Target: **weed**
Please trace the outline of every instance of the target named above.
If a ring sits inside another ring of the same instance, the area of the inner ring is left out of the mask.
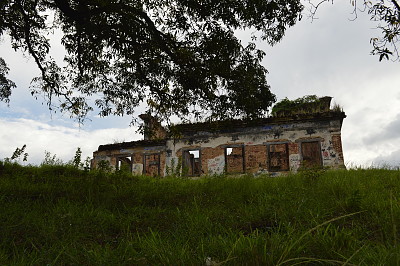
[[[112,168],[110,162],[111,161],[106,160],[103,160],[99,161],[97,165],[97,169],[101,172],[111,172]]]

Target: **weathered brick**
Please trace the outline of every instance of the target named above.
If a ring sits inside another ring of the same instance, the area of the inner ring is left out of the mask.
[[[299,152],[299,147],[298,143],[296,143],[290,142],[289,144],[288,142],[289,151],[289,155],[294,154],[298,154]]]
[[[342,147],[341,135],[335,134],[336,135],[332,135],[332,145],[335,150],[337,153],[340,161],[343,162],[344,160],[343,154]]]
[[[167,160],[167,156],[174,159],[181,158],[183,166],[184,161],[198,173],[202,174],[227,172],[232,173],[239,173],[243,172],[254,173],[262,171],[279,172],[290,170],[296,171],[306,160],[323,155],[319,163],[323,166],[334,167],[340,167],[344,164],[341,138],[340,133],[342,122],[345,117],[345,113],[332,112],[298,115],[291,117],[267,118],[252,121],[240,120],[222,121],[218,123],[200,123],[181,125],[176,125],[174,130],[181,130],[180,133],[169,137],[162,134],[154,135],[155,139],[119,143],[99,146],[99,150],[94,152],[93,164],[94,168],[100,160],[108,160],[114,168],[118,163],[120,157],[131,158],[127,163],[136,164],[138,170],[143,163],[144,172],[150,175],[161,174],[165,172],[167,161],[171,164],[171,160]],[[162,129],[159,123],[147,124],[153,129]],[[194,157],[193,153],[187,153],[191,150],[199,150],[199,158]],[[309,143],[318,143],[313,146]]]

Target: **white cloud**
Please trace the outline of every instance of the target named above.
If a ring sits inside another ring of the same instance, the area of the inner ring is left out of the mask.
[[[364,140],[365,145],[370,145],[383,142],[399,140],[400,138],[400,115],[399,113],[396,117],[387,124],[382,127],[379,127],[379,130],[373,134],[368,135]]]
[[[0,133],[0,158],[10,157],[16,148],[21,147],[25,144],[27,145],[26,151],[29,155],[28,159],[28,163],[34,164],[38,164],[43,160],[45,150],[56,156],[66,162],[72,159],[77,147],[81,147],[83,159],[88,156],[92,157],[92,152],[98,149],[98,145],[112,143],[116,140],[121,141],[129,141],[141,139],[141,136],[135,132],[136,129],[132,127],[103,129],[89,131],[61,126],[54,126],[41,122],[30,119],[21,119],[0,119],[0,128],[2,129]]]
[[[384,166],[386,165],[399,167],[400,165],[400,149],[397,149],[389,154],[378,156],[374,161],[374,165],[380,166]]]

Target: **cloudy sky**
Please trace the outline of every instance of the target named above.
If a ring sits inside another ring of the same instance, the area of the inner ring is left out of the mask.
[[[318,19],[311,22],[305,15],[303,20],[287,31],[286,35],[282,41],[273,47],[269,47],[264,43],[257,43],[267,54],[263,63],[270,73],[268,77],[272,92],[280,99],[287,97],[292,99],[306,95],[315,94],[319,96],[332,96],[334,102],[342,106],[347,115],[342,128],[342,137],[345,161],[347,166],[394,165],[400,165],[400,63],[391,61],[379,62],[377,56],[371,56],[370,38],[380,35],[375,22],[370,22],[367,14],[359,13],[357,19],[353,22],[352,7],[349,1],[335,1],[334,5],[326,4],[318,10]],[[6,38],[0,42],[0,57],[4,58],[11,69],[9,78],[17,84],[18,88],[14,90],[9,107],[0,102],[0,159],[11,156],[15,148],[27,144],[28,163],[37,164],[43,160],[45,149],[65,161],[71,160],[78,146],[82,149],[84,157],[91,156],[100,144],[113,143],[117,141],[128,141],[141,139],[135,128],[129,126],[131,117],[116,117],[100,118],[93,113],[90,121],[80,128],[69,117],[58,114],[51,114],[41,101],[33,99],[29,91],[30,80],[38,73],[32,59],[25,58],[12,50]]]

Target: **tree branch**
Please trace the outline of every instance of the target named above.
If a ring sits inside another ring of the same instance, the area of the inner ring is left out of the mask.
[[[104,6],[91,9],[86,9],[85,12],[82,12],[72,9],[67,0],[54,0],[56,5],[64,15],[76,22],[80,24],[84,27],[91,23],[90,20],[91,17],[100,14],[104,12],[120,14],[128,11],[132,14],[136,15],[144,20],[145,24],[152,34],[152,35],[158,43],[164,52],[176,63],[181,65],[182,63],[173,51],[176,47],[170,37],[158,30],[154,23],[148,15],[144,11],[132,6],[121,3],[110,3]]]
[[[41,73],[42,80],[46,83],[49,88],[49,90],[45,92],[48,94],[49,104],[49,108],[51,109],[52,98],[53,92],[58,96],[62,96],[69,104],[72,109],[76,104],[69,96],[67,93],[64,93],[59,90],[57,84],[49,79],[46,73],[47,72],[45,68],[42,64],[42,61],[37,54],[34,48],[30,38],[31,32],[31,28],[30,24],[29,17],[25,12],[21,2],[21,0],[16,1],[24,20],[24,25],[23,30],[24,28],[25,41],[29,52],[32,56]]]
[[[400,7],[399,3],[395,0],[391,0],[392,2],[399,12],[400,12]]]
[[[61,12],[69,18],[75,21],[82,23],[84,22],[84,16],[72,8],[69,4],[68,0],[54,0],[54,2],[57,8],[60,9]]]

